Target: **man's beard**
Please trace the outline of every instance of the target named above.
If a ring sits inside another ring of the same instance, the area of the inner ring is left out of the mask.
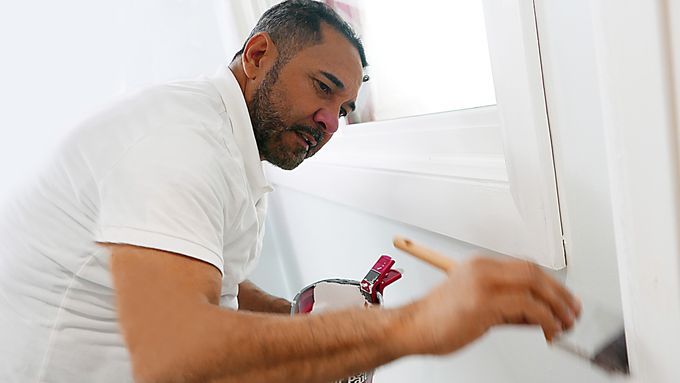
[[[308,151],[301,146],[294,149],[286,147],[282,141],[282,136],[286,131],[305,130],[310,129],[303,126],[286,126],[278,111],[283,109],[284,105],[279,105],[272,101],[272,92],[278,77],[279,68],[275,65],[266,76],[262,83],[256,90],[249,112],[257,145],[261,157],[276,166],[286,170],[295,169],[306,157]]]

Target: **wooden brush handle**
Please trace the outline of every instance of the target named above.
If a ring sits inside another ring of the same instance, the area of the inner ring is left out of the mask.
[[[393,245],[397,248],[426,262],[444,271],[448,271],[455,267],[455,262],[445,256],[423,246],[419,245],[408,239],[396,235],[393,240]]]

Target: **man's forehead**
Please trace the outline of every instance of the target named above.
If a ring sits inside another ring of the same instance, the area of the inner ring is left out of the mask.
[[[319,44],[315,44],[304,49],[300,53],[305,62],[312,66],[314,70],[321,74],[330,74],[342,83],[345,88],[350,88],[358,89],[363,81],[364,74],[359,53],[356,47],[349,42],[343,35],[331,28],[327,28],[323,34],[323,41]],[[329,81],[336,82],[329,78]]]

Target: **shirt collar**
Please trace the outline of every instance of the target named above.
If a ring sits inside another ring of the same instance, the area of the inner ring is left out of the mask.
[[[231,123],[235,140],[238,147],[242,154],[246,175],[253,195],[257,200],[262,194],[273,191],[273,189],[266,179],[262,163],[257,146],[252,125],[244,96],[237,80],[229,68],[221,68],[214,77],[213,81],[221,97]]]

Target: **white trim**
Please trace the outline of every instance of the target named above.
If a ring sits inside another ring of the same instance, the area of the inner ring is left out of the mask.
[[[347,126],[315,157],[290,173],[268,168],[269,178],[273,183],[323,197],[336,202],[420,227],[489,249],[532,261],[556,269],[564,267],[565,263],[551,146],[546,114],[535,22],[532,3],[521,0],[506,1],[486,0],[485,9],[496,94],[500,107],[488,107]]]
[[[498,134],[499,125],[497,108],[494,106],[391,120],[349,125],[342,128],[342,132],[327,146],[308,162],[330,165],[456,178],[466,178],[483,182],[507,182],[501,144]]]
[[[477,157],[467,156],[459,157],[442,155],[425,158],[414,155],[381,155],[359,154],[346,159],[339,155],[330,156],[322,163],[325,165],[388,171],[418,175],[428,175],[464,179],[487,183],[507,183],[507,177],[505,169],[505,163],[502,157]]]
[[[612,200],[624,315],[632,382],[674,382],[680,380],[680,365],[677,361],[677,346],[680,342],[680,177],[678,143],[678,101],[677,97],[680,53],[676,34],[680,23],[678,3],[671,1],[624,2],[609,0],[594,3],[594,29],[596,33],[604,123],[607,135]]]
[[[489,46],[497,100],[502,121],[502,129],[505,157],[513,200],[522,217],[527,230],[534,236],[531,260],[546,259],[541,264],[555,268],[566,266],[552,147],[543,83],[537,28],[533,1],[519,0],[485,0]]]

